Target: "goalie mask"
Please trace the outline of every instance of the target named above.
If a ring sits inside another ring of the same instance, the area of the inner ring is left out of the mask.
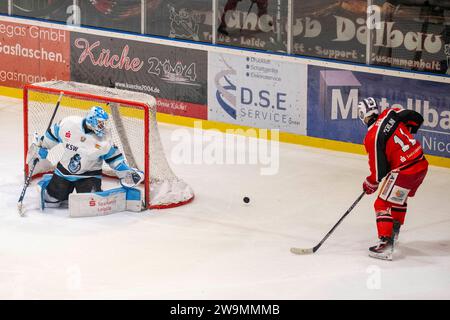
[[[107,121],[109,117],[105,110],[102,108],[98,106],[93,106],[89,112],[86,117],[86,124],[88,128],[94,131],[97,136],[102,137],[105,133],[106,129]]]
[[[370,118],[374,116],[378,116],[379,114],[378,106],[374,98],[370,97],[359,102],[358,107],[358,116],[361,121],[366,125],[368,124]]]

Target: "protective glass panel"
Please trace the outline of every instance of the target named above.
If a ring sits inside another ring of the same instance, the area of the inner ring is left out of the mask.
[[[293,19],[293,52],[294,54],[362,63],[366,63],[366,47],[367,37],[366,18],[367,0],[346,0],[342,1],[334,0],[322,0],[308,1],[302,0],[300,1],[293,1],[294,6]]]
[[[286,28],[287,24],[288,0],[219,0],[217,43],[221,44],[278,52],[287,52],[287,32]]]
[[[83,25],[132,32],[141,33],[141,0],[123,0],[119,1],[105,0],[80,0],[81,18],[81,24]]]
[[[44,19],[54,21],[63,22],[67,22],[71,23],[75,13],[75,8],[73,5],[73,0],[12,0],[12,11],[13,15],[36,18]],[[6,0],[1,2],[7,2]]]
[[[0,13],[5,14],[9,13],[8,12],[8,2],[6,1],[1,1],[0,4]]]
[[[450,0],[374,0],[369,16],[371,24],[371,64],[421,71],[444,74],[450,74]]]
[[[146,33],[173,38],[184,39],[203,42],[212,42],[212,0],[174,0],[168,1],[152,0],[148,0],[146,4]]]

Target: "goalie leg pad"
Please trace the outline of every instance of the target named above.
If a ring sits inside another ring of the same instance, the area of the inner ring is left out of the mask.
[[[40,190],[40,207],[42,211],[47,207],[50,208],[56,208],[61,206],[62,202],[55,198],[49,195],[47,191],[47,188],[52,178],[52,174],[47,174],[43,176],[43,177],[38,183],[38,187]]]
[[[69,213],[70,217],[87,217],[108,215],[114,213],[126,211],[131,211],[138,212],[143,210],[141,195],[141,191],[139,189],[131,188],[124,188],[122,187],[100,192],[90,193],[70,194],[69,199]]]

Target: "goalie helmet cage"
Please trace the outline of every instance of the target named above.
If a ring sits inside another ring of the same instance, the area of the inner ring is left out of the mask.
[[[24,87],[23,104],[25,168],[25,174],[29,173],[26,158],[29,146],[34,140],[35,135],[43,135],[54,108],[55,104],[60,93],[64,93],[60,106],[52,123],[56,123],[67,116],[79,116],[84,117],[89,109],[95,105],[102,106],[110,114],[109,127],[113,141],[121,150],[130,166],[137,168],[144,172],[144,200],[146,208],[155,209],[169,208],[186,204],[193,200],[194,193],[190,186],[174,174],[166,159],[160,138],[156,118],[156,101],[154,97],[148,94],[75,82],[63,81],[53,81],[27,85]],[[48,156],[51,166],[37,168],[33,178],[52,171],[63,154],[64,146],[60,144],[50,150]],[[103,175],[116,178],[115,172],[103,163]]]

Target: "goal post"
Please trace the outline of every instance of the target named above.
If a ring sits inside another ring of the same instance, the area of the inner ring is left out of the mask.
[[[168,208],[183,205],[193,200],[194,193],[191,187],[174,174],[165,156],[158,129],[156,118],[156,101],[153,96],[142,93],[81,83],[65,81],[53,81],[26,85],[24,89],[23,108],[24,130],[24,147],[25,157],[35,134],[42,135],[45,130],[44,126],[51,116],[52,109],[60,93],[65,93],[55,118],[55,123],[68,116],[79,116],[84,117],[89,109],[95,105],[103,107],[110,114],[109,127],[114,144],[118,146],[130,165],[143,171],[145,178],[142,187],[144,194],[145,208]],[[56,166],[63,152],[63,147],[61,144],[50,150],[48,158],[52,166]],[[102,169],[105,176],[115,177],[114,171],[104,164]],[[52,168],[37,168],[35,176],[54,170]],[[29,172],[25,160],[25,173]]]

